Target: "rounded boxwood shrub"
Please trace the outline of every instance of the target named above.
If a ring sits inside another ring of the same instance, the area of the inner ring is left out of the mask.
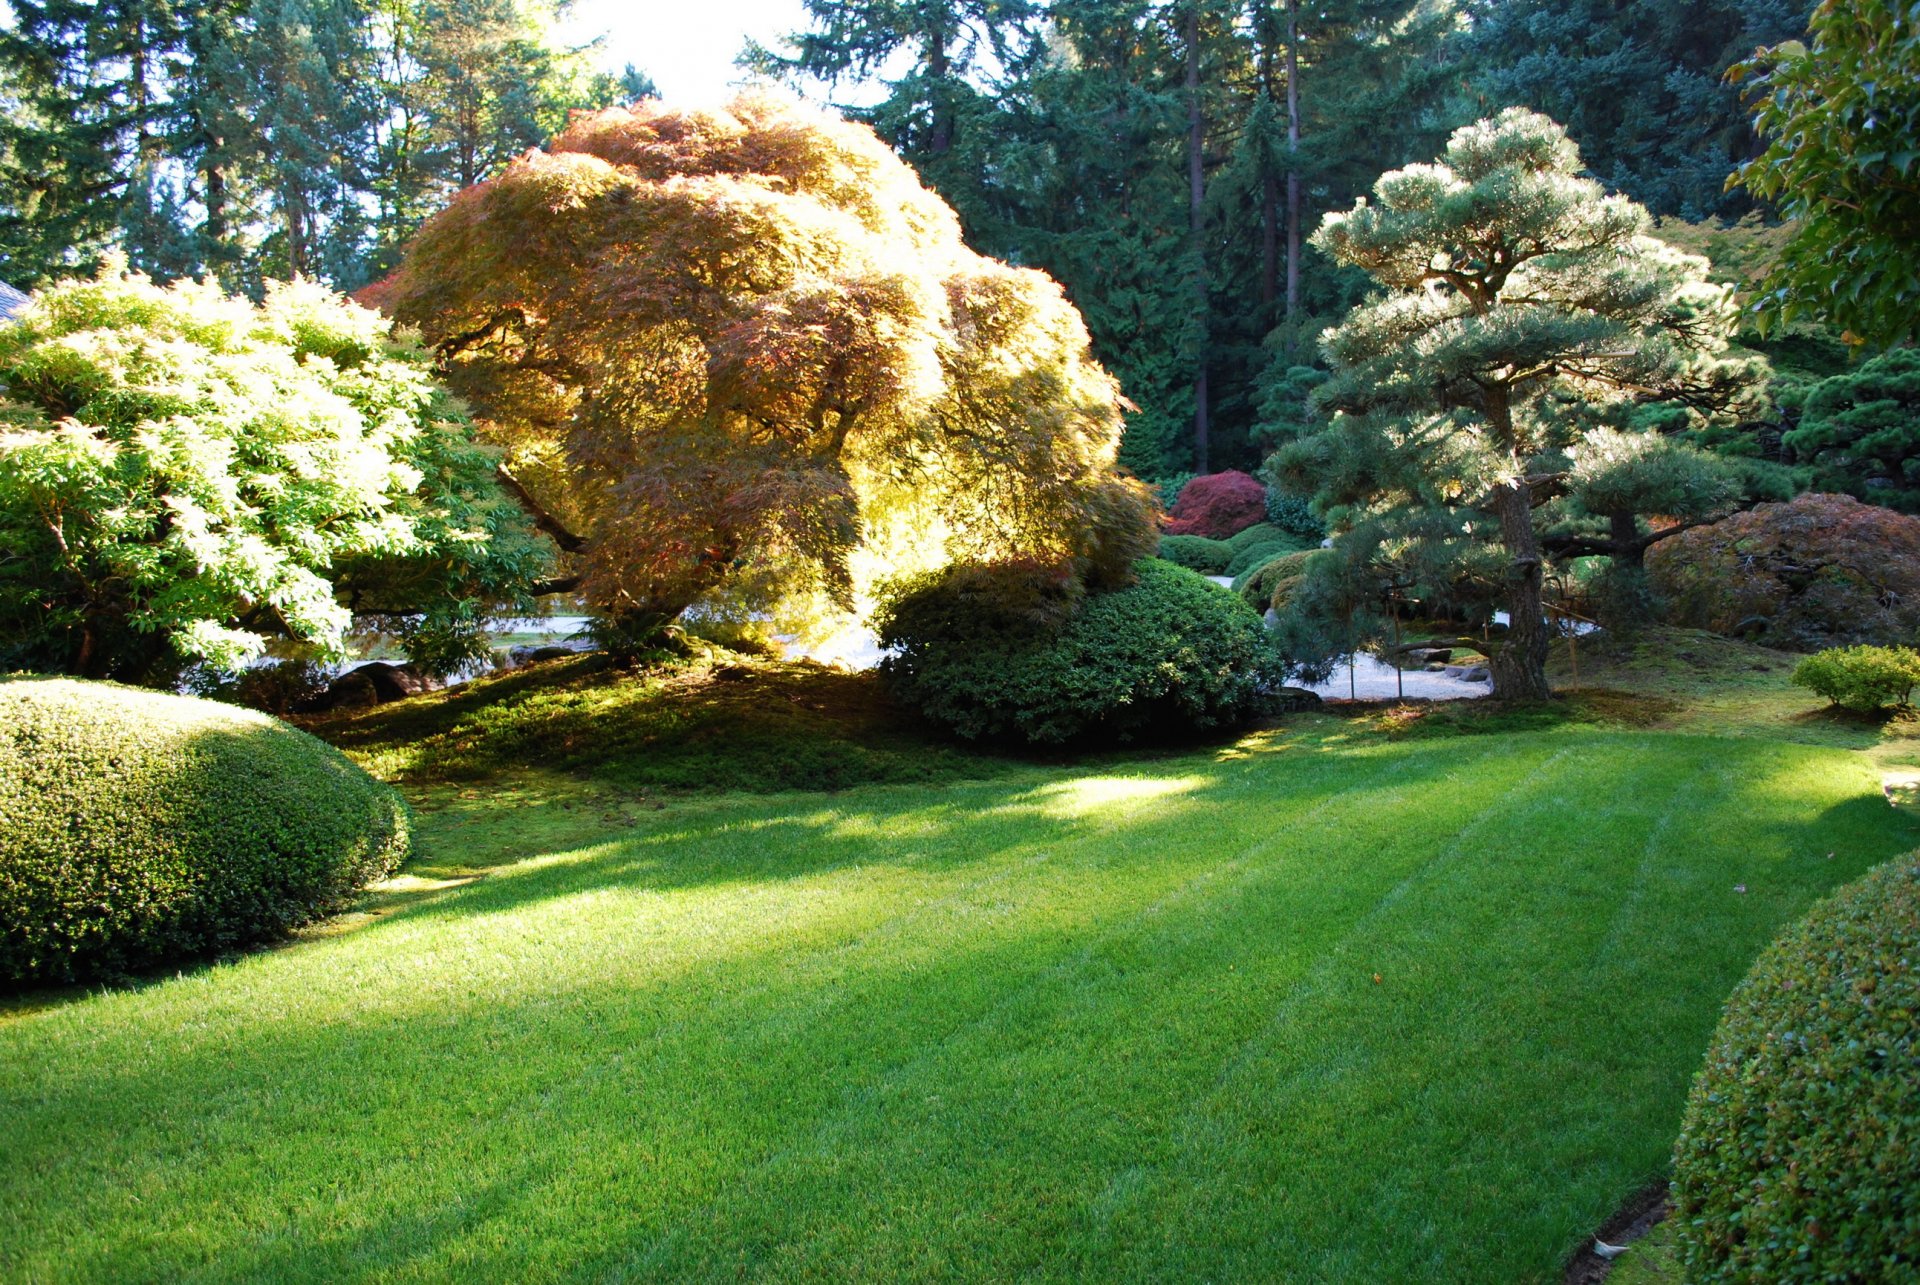
[[[345,906],[360,887],[391,872],[408,853],[409,817],[401,799],[325,743],[266,715],[204,700],[109,684],[60,679],[0,680],[0,980],[69,981],[108,976],[260,943]]]
[[[1790,676],[1792,682],[1826,697],[1833,704],[1867,713],[1889,706],[1906,707],[1915,686],[1920,684],[1920,653],[1909,647],[1860,646],[1828,649],[1800,661]]]
[[[1327,552],[1318,548],[1280,555],[1264,564],[1240,587],[1241,594],[1255,609],[1263,614],[1268,610],[1283,611],[1288,606],[1294,593],[1304,581],[1315,559]]]
[[[1674,1191],[1682,1251],[1689,1282],[1920,1280],[1920,854],[1889,862],[1821,904],[1765,952],[1732,996],[1690,1097],[1675,1155]]]
[[[1158,550],[1160,558],[1204,575],[1221,575],[1235,554],[1229,542],[1201,536],[1181,535],[1162,536]]]
[[[1236,592],[1248,575],[1263,565],[1280,557],[1300,551],[1301,547],[1299,541],[1284,536],[1249,546],[1236,554],[1221,574],[1231,577],[1236,581]]]
[[[1061,623],[1045,622],[1031,610],[1003,610],[979,585],[997,574],[992,569],[953,568],[896,584],[875,620],[882,644],[894,652],[881,666],[900,701],[962,736],[1056,744],[1093,736],[1130,741],[1238,724],[1266,710],[1284,675],[1261,620],[1236,595],[1164,560],[1145,559],[1136,564],[1137,579],[1129,587],[1087,594]],[[1007,595],[1017,603],[1032,602],[1037,595],[1026,589]]]

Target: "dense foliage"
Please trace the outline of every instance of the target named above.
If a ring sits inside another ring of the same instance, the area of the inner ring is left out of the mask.
[[[1831,703],[1859,711],[1872,711],[1891,706],[1908,707],[1914,686],[1920,685],[1920,653],[1909,647],[1860,646],[1828,649],[1799,661],[1792,674],[1792,682],[1827,698]]]
[[[1920,519],[1839,495],[1811,493],[1785,503],[1762,504],[1749,511],[1676,535],[1653,546],[1646,557],[1649,577],[1674,623],[1742,635],[1776,647],[1810,650],[1841,644],[1907,644],[1920,635]]]
[[[0,275],[19,286],[92,269],[104,247],[117,247],[138,267],[164,279],[212,271],[232,288],[305,274],[353,289],[389,265],[420,220],[444,200],[564,124],[568,110],[652,90],[631,67],[622,79],[591,72],[583,52],[557,41],[558,0],[16,0],[0,36]]]
[[[882,668],[901,702],[968,739],[1008,739],[1048,745],[1094,737],[1134,741],[1238,724],[1261,712],[1283,677],[1260,620],[1238,597],[1171,563],[1150,559],[1139,564],[1134,585],[1075,599],[1061,582],[1050,583],[1026,569],[956,567],[896,585],[876,621],[882,644],[893,651]]]
[[[1693,1087],[1675,1157],[1675,1207],[1688,1282],[1911,1279],[1920,1268],[1920,1134],[1920,970],[1920,859],[1893,860],[1823,903],[1765,953],[1735,992]]]
[[[1549,695],[1542,589],[1546,564],[1534,510],[1571,471],[1570,454],[1602,427],[1586,410],[1597,405],[1672,397],[1704,411],[1733,405],[1751,375],[1743,364],[1721,360],[1732,315],[1725,291],[1705,282],[1705,265],[1652,238],[1644,209],[1580,176],[1580,155],[1561,127],[1538,114],[1514,108],[1454,133],[1440,162],[1388,173],[1376,185],[1376,200],[1327,217],[1314,240],[1327,254],[1372,274],[1387,293],[1357,308],[1321,341],[1335,372],[1314,397],[1337,416],[1331,426],[1284,449],[1280,467],[1293,481],[1319,487],[1319,503],[1351,525],[1370,525],[1369,542],[1386,548],[1406,539],[1498,543],[1507,556],[1501,591],[1512,624],[1492,663],[1495,692],[1514,699]]]
[[[1197,535],[1224,540],[1265,521],[1266,514],[1266,488],[1257,480],[1244,472],[1229,470],[1224,472],[1194,477],[1183,486],[1172,508],[1166,531],[1174,535]]]
[[[1229,541],[1197,535],[1176,535],[1162,536],[1158,548],[1158,557],[1206,575],[1221,575],[1235,555],[1235,550]]]
[[[1798,417],[1793,428],[1783,435],[1783,445],[1813,470],[1816,490],[1847,491],[1862,500],[1920,514],[1920,349],[1896,349],[1813,384],[1796,403]]]
[[[372,295],[425,333],[509,450],[513,470],[579,559],[581,589],[593,606],[642,633],[674,618],[703,592],[752,585],[763,598],[814,592],[850,605],[860,552],[894,570],[953,559],[1047,558],[1094,582],[1114,583],[1152,546],[1151,499],[1113,469],[1122,420],[1117,385],[1092,359],[1078,315],[1049,277],[979,257],[962,244],[954,215],[867,129],[771,95],[746,95],[724,110],[679,112],[651,103],[580,116],[541,153],[529,153],[428,221],[398,274]]]
[[[1725,190],[1728,173],[1760,151],[1737,89],[1722,80],[1727,68],[1759,47],[1795,38],[1806,30],[1807,0],[1645,0],[1624,4],[1608,0],[1469,0],[1470,25],[1462,37],[1463,59],[1478,94],[1490,105],[1523,104],[1564,123],[1596,178],[1658,213],[1693,219],[1737,217],[1751,206],[1751,196]]]
[[[1844,329],[1858,342],[1889,345],[1920,338],[1920,127],[1920,13],[1897,0],[1821,0],[1812,12],[1810,44],[1794,40],[1760,52],[1731,71],[1751,96],[1755,125],[1768,143],[1764,154],[1740,168],[1732,181],[1774,204],[1793,228],[1760,301],[1763,317],[1790,320],[1803,310]]]
[[[444,664],[477,648],[482,606],[517,600],[525,583],[546,565],[550,550],[493,480],[494,456],[476,444],[464,413],[431,378],[424,353],[391,335],[383,319],[312,284],[276,286],[260,306],[190,281],[163,288],[109,267],[98,279],[70,281],[41,293],[16,323],[0,329],[0,585],[0,665],[149,682],[164,681],[195,660],[234,668],[279,639],[338,652],[357,611],[411,613],[410,641]]]
[[[0,681],[0,979],[62,981],[107,976],[266,942],[347,904],[365,884],[389,874],[408,854],[409,816],[399,797],[324,744],[267,716],[190,698],[66,679]]]

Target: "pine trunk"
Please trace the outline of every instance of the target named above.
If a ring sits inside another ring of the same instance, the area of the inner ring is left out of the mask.
[[[1553,695],[1546,673],[1549,639],[1544,610],[1542,554],[1534,524],[1531,487],[1522,479],[1504,485],[1496,492],[1496,506],[1504,544],[1510,556],[1506,592],[1509,623],[1505,641],[1490,659],[1494,696],[1510,700],[1546,700]]]
[[[1195,472],[1208,473],[1210,425],[1207,350],[1209,292],[1203,242],[1204,200],[1204,124],[1200,96],[1199,4],[1191,0],[1186,10],[1186,42],[1185,82],[1188,104],[1188,157],[1192,269],[1194,280],[1195,327],[1198,337],[1194,354],[1194,448]]]
[[[1288,170],[1286,182],[1287,230],[1287,257],[1284,317],[1293,321],[1298,308],[1300,243],[1300,189],[1297,156],[1300,135],[1298,89],[1298,0],[1287,0],[1286,96],[1288,131]]]
[[[952,141],[951,97],[948,86],[949,64],[946,35],[944,28],[936,27],[930,38],[928,60],[931,126],[928,151],[933,155],[942,155],[950,149]]]

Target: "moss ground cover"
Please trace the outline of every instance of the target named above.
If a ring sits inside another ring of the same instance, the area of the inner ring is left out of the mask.
[[[1863,756],[1828,747],[1566,726],[1531,734],[1394,741],[1330,717],[1256,735],[1223,750],[1076,766],[1011,765],[987,780],[865,787],[830,795],[671,795],[600,776],[543,772],[415,785],[419,857],[357,915],[288,948],[133,989],[15,1008],[0,1033],[0,1275],[10,1279],[1064,1278],[1547,1281],[1580,1237],[1666,1164],[1686,1090],[1725,996],[1764,943],[1822,892],[1917,842],[1912,819],[1887,806]]]

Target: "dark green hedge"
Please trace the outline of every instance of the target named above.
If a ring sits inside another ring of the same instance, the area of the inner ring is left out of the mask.
[[[348,904],[362,886],[391,872],[408,854],[409,817],[400,797],[325,744],[270,717],[222,704],[119,685],[59,679],[0,680],[0,980],[70,981],[113,976],[264,942]]]
[[[1920,1280],[1920,854],[1888,863],[1826,900],[1767,950],[1734,993],[1693,1088],[1675,1155],[1675,1201],[1689,1282]]]
[[[1169,535],[1161,538],[1158,551],[1159,558],[1205,575],[1221,575],[1235,554],[1229,541],[1193,535]]]
[[[1238,724],[1266,710],[1284,675],[1261,620],[1237,596],[1170,562],[1144,558],[1131,587],[1086,595],[1062,624],[1010,627],[1013,620],[1040,620],[1034,613],[971,605],[981,600],[979,568],[957,568],[907,582],[885,602],[877,620],[881,643],[895,652],[883,665],[898,700],[963,736],[1058,744],[1095,735],[1118,741],[1134,741]],[[1024,573],[1014,572],[1018,602],[1031,598]]]
[[[1234,579],[1236,592],[1243,586],[1247,578],[1265,564],[1287,555],[1302,551],[1300,541],[1283,536],[1249,546],[1236,554],[1222,573]]]

